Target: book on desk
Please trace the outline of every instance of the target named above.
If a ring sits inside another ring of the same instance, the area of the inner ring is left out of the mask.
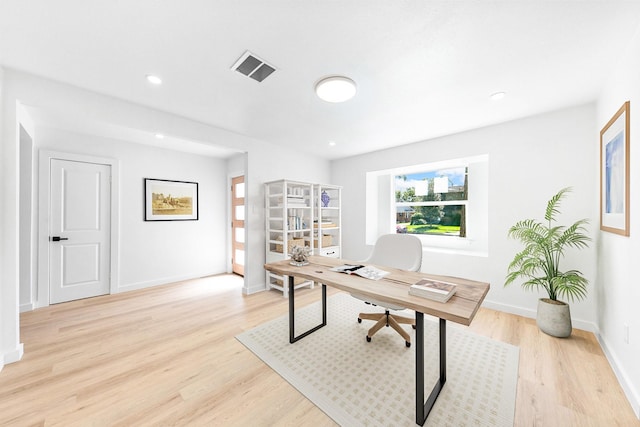
[[[358,265],[344,264],[331,268],[331,271],[335,271],[348,274],[355,274],[365,278],[374,280],[378,280],[390,273],[380,269],[373,266]]]
[[[451,283],[430,279],[423,279],[410,286],[409,290],[409,294],[420,297],[434,300],[440,302],[447,302],[455,293],[456,289],[456,285]]]

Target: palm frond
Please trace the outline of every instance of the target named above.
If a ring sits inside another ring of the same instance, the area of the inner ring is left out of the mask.
[[[526,219],[518,222],[508,230],[508,236],[523,241],[521,242],[542,241],[545,237],[546,231],[546,227],[538,221],[531,219]]]
[[[548,201],[547,206],[545,213],[545,221],[551,222],[556,220],[556,215],[560,213],[558,204],[559,205],[560,201],[564,198],[566,193],[571,191],[571,187],[567,187],[562,189],[556,194]]]
[[[544,279],[538,278],[534,278],[522,283],[522,286],[525,290],[530,291],[539,290],[537,289],[542,288],[545,289],[549,294],[549,284]]]
[[[586,233],[586,228],[583,226],[589,223],[588,219],[583,219],[576,222],[566,229],[558,239],[557,244],[562,246],[567,245],[578,248],[585,248],[592,239],[584,233]]]
[[[553,278],[552,285],[555,289],[558,297],[566,298],[571,301],[584,299],[587,294],[587,288],[588,282],[582,275],[582,273],[576,270],[569,270],[571,271],[564,272]]]

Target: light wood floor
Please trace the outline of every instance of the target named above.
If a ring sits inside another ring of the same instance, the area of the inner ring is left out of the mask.
[[[233,338],[236,334],[287,313],[287,301],[276,290],[243,297],[240,280],[231,276],[218,276],[121,294],[65,303],[23,314],[21,318],[21,339],[25,346],[25,356],[21,362],[8,365],[0,372],[0,426],[65,425],[110,425],[133,426],[152,425],[307,426],[333,426],[333,422],[297,391]],[[517,426],[640,426],[594,336],[578,330],[568,339],[554,339],[539,332],[533,320],[481,308],[470,329],[480,334],[521,347],[515,418]],[[318,300],[319,290],[300,290],[296,297],[299,306]]]

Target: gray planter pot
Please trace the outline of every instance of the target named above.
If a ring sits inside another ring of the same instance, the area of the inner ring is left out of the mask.
[[[541,298],[539,300],[537,312],[537,324],[540,330],[549,335],[562,338],[569,337],[572,331],[572,326],[571,322],[570,309],[568,304],[561,301],[554,301],[547,298]]]

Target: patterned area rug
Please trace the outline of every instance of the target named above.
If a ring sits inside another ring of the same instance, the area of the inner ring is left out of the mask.
[[[390,328],[383,328],[367,343],[365,338],[372,321],[357,322],[358,312],[375,312],[382,309],[370,306],[346,294],[339,294],[328,298],[327,326],[293,344],[288,343],[288,316],[281,317],[238,335],[237,339],[309,399],[337,423],[346,426],[415,426],[415,332],[407,325],[403,325],[412,337],[412,348],[406,348],[403,339]],[[517,347],[489,339],[468,331],[465,327],[447,321],[447,381],[425,425],[430,426],[513,426],[518,369],[519,351]],[[425,316],[425,397],[429,394],[438,377],[438,323]],[[321,322],[321,304],[316,303],[296,311],[296,335]],[[405,315],[412,316],[413,312],[407,311]]]

